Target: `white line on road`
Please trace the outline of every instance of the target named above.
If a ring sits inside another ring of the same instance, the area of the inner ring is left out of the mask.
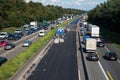
[[[81,80],[80,71],[81,70],[78,70],[79,78],[79,80]]]
[[[109,52],[111,51],[105,46],[105,49]]]
[[[98,60],[98,63],[106,79],[106,80],[110,80],[109,79],[107,75],[102,66],[100,62]]]

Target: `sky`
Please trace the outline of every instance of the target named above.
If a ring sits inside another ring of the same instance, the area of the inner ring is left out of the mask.
[[[47,4],[53,5],[57,6],[55,5],[60,6],[62,6],[64,8],[70,8],[75,9],[86,10],[90,10],[94,8],[94,6],[95,8],[97,4],[98,6],[98,4],[106,2],[108,0],[25,0],[27,1],[40,2],[44,5],[49,5]]]

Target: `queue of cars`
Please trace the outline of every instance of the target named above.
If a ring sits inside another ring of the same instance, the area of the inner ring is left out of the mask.
[[[100,35],[97,37],[92,37],[91,34],[91,30],[89,29],[89,25],[85,25],[81,23],[79,24],[82,24],[80,28],[80,35],[83,36],[83,42],[85,46],[86,46],[84,38],[84,36],[86,40],[88,38],[92,38],[96,39],[96,47],[101,47],[101,48],[105,46],[104,40],[103,39],[101,35]],[[104,59],[109,60],[117,61],[115,60],[117,60],[117,54],[114,52],[112,51],[110,51],[108,52],[103,55]],[[98,61],[99,59],[99,57],[96,51],[94,52],[88,52],[87,56],[86,57],[87,60],[90,61]],[[93,44],[91,44],[90,46],[91,48]],[[84,23],[84,22],[83,21],[83,23]],[[99,29],[100,29],[100,28],[99,27]],[[87,36],[88,35],[90,36]]]

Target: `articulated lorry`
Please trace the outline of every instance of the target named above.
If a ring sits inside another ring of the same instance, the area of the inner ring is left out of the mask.
[[[95,52],[97,47],[96,45],[96,41],[97,42],[95,38],[87,38],[86,40],[85,47],[85,51],[88,52]]]

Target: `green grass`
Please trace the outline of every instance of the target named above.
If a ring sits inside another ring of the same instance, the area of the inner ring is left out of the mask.
[[[51,30],[48,34],[47,34],[43,37],[41,38],[36,42],[22,52],[15,57],[3,64],[0,68],[0,80],[9,80],[9,78],[13,76],[19,68],[20,68],[34,55],[38,50],[42,48],[42,46],[44,46],[47,42],[48,41],[52,38],[53,38],[53,37],[55,33],[56,29]],[[71,21],[67,21],[62,24],[58,26],[60,27],[63,27]]]
[[[9,28],[5,28],[0,31],[1,32],[3,32],[14,33],[14,32],[16,28],[15,27],[11,27]]]
[[[101,28],[101,32],[103,36],[104,34],[104,38],[110,42],[116,45],[116,47],[120,48],[120,34],[118,33],[112,32],[106,29]]]

